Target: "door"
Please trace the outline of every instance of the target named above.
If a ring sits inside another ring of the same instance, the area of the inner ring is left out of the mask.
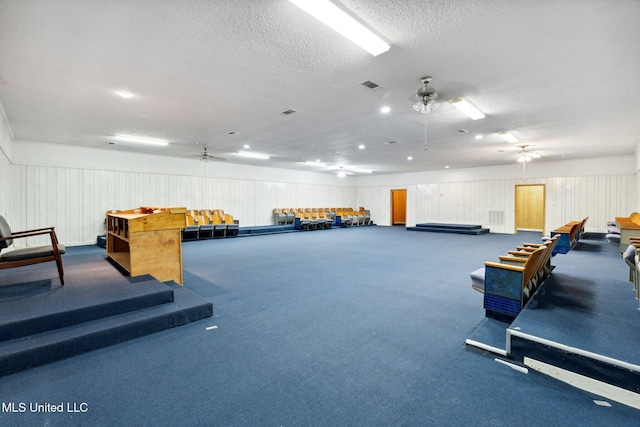
[[[406,225],[406,188],[401,190],[391,190],[391,225]]]
[[[515,225],[516,231],[519,229],[523,230],[544,231],[545,223],[545,184],[539,184],[537,185],[516,185],[515,202]]]

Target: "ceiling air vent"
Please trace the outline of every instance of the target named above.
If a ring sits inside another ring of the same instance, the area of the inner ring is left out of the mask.
[[[289,115],[295,113],[296,113],[296,111],[291,109],[285,111],[283,111],[282,114]]]
[[[459,134],[463,134],[468,133],[468,131],[464,129],[459,129],[455,131],[455,132]]]
[[[370,89],[375,89],[381,86],[369,80],[367,80],[360,83],[360,84]]]

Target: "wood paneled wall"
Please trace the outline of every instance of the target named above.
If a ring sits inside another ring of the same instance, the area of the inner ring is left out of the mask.
[[[412,184],[404,186],[407,190],[407,226],[425,222],[438,222],[480,224],[491,229],[492,232],[513,233],[515,225],[515,196],[514,189],[516,184],[546,184],[546,234],[552,229],[571,221],[589,216],[586,229],[590,231],[605,232],[606,222],[618,216],[629,214],[637,209],[637,181],[635,175],[607,175],[603,176],[563,177],[538,179],[500,180],[427,184]],[[359,187],[357,191],[357,204],[371,210],[373,219],[380,225],[390,225],[390,191],[401,186],[386,186]]]
[[[11,194],[10,177],[10,163],[3,150],[0,149],[0,215],[6,218],[8,214],[9,206],[9,195]]]
[[[13,229],[25,229],[54,225],[61,241],[68,245],[94,243],[98,234],[104,234],[104,220],[106,211],[112,209],[127,209],[139,206],[184,206],[190,209],[223,209],[239,220],[241,226],[263,225],[272,224],[272,209],[276,207],[288,207],[353,206],[357,189],[353,187],[272,182],[189,176],[167,175],[24,165],[9,165],[6,160],[9,176],[11,192],[6,189],[1,193],[8,193],[10,208],[8,214]],[[30,244],[41,244],[34,239]]]

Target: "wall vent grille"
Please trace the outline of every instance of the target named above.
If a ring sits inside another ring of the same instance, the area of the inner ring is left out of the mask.
[[[489,211],[488,214],[488,224],[491,225],[504,225],[504,211]]]
[[[360,84],[370,89],[375,89],[381,86],[369,80],[367,80],[360,83]]]

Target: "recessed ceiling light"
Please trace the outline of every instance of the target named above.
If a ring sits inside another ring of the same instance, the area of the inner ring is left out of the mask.
[[[261,159],[265,159],[265,160],[270,158],[270,156],[263,154],[251,152],[241,151],[239,151],[235,153],[239,156],[251,158]]]
[[[445,169],[449,169],[451,167],[447,165],[446,164]]]
[[[385,106],[380,109],[381,114],[382,113],[386,113],[385,114],[390,112],[390,107],[386,106]]]
[[[478,135],[475,136],[476,141],[477,140],[479,140],[483,139],[483,135],[478,134]]]
[[[250,147],[250,145],[248,144],[244,144],[243,147],[245,149],[249,149]]]
[[[169,144],[168,141],[164,140],[130,135],[117,134],[115,137],[116,140],[121,141],[136,143],[165,146]]]
[[[407,157],[407,160],[413,160],[413,158],[414,157],[411,156]]]
[[[361,150],[365,148],[365,145],[361,144],[357,147]]]
[[[121,97],[127,99],[131,98],[135,96],[134,94],[128,91],[124,90],[119,90],[114,92]]]

